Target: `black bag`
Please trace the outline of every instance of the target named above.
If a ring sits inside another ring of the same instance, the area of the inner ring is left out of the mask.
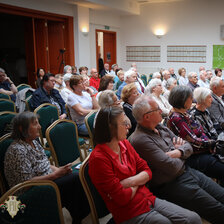
[[[220,161],[224,163],[224,132],[223,132],[221,133],[220,133],[217,139],[216,144],[216,155],[219,159]]]

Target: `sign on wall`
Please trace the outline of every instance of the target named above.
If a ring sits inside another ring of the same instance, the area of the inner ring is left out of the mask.
[[[160,55],[161,49],[160,51],[160,46],[126,46],[126,61],[133,62],[160,62]]]
[[[214,70],[215,68],[219,68],[224,69],[224,45],[213,45],[213,66]]]

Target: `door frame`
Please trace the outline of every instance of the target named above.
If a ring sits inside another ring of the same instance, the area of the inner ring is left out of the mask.
[[[109,33],[114,34],[115,34],[115,54],[116,58],[115,56],[116,60],[115,63],[117,63],[117,32],[113,31],[104,30],[98,29],[95,30],[96,44],[96,65],[98,70],[99,66],[99,59],[98,54],[99,56],[98,45],[98,39],[97,32]],[[104,60],[104,55],[103,58]]]

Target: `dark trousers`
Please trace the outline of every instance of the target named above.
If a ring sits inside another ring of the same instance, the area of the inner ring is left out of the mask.
[[[187,166],[184,173],[173,181],[165,184],[159,187],[154,187],[156,188],[151,189],[156,196],[162,198],[179,205],[183,207],[194,211],[198,213],[202,217],[208,221],[215,224],[223,224],[224,216],[224,189],[208,177],[202,173]]]
[[[73,219],[73,223],[81,223],[81,220],[87,216],[90,212],[89,204],[79,178],[78,172],[75,172],[68,175],[62,177],[55,180],[54,181],[57,185],[60,191],[62,206],[66,208],[70,213]]]
[[[223,183],[224,183],[224,163],[220,162],[218,158],[213,155],[212,155],[208,153],[204,154],[199,154],[193,155],[188,158],[186,162],[186,164],[190,166],[190,167],[200,171],[210,177],[215,178],[219,180]]]

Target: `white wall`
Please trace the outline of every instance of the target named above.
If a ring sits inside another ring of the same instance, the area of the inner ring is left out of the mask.
[[[152,72],[159,68],[175,67],[176,74],[178,68],[183,67],[187,68],[187,72],[194,71],[198,72],[199,66],[204,65],[207,69],[211,69],[212,67],[213,44],[223,45],[224,41],[220,39],[220,25],[224,24],[223,15],[224,1],[220,0],[185,0],[187,1],[165,3],[149,4],[143,4],[140,9],[141,11],[139,16],[123,16],[121,20],[121,47],[122,45],[121,54],[122,59],[121,64],[127,69],[131,63],[126,61],[126,46],[128,45],[132,46],[151,45],[161,45],[161,62],[142,62],[137,63],[139,70],[150,72]],[[207,45],[207,63],[167,63],[166,50],[167,45]],[[160,39],[156,38],[153,33],[154,29],[162,27],[166,30],[166,34]]]

